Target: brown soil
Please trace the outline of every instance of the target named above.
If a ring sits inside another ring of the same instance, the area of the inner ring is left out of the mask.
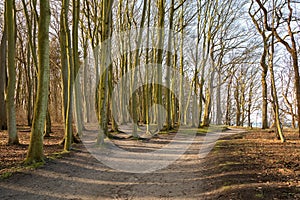
[[[258,131],[246,133],[237,133],[241,130],[224,132],[224,137],[217,142],[214,149],[204,159],[199,159],[199,150],[204,136],[197,135],[194,142],[183,156],[165,169],[146,174],[137,174],[121,172],[110,168],[98,161],[87,151],[83,145],[74,145],[74,151],[57,159],[48,159],[45,165],[36,169],[25,169],[15,173],[10,177],[0,181],[0,199],[300,199],[300,143],[295,132],[286,132],[288,141],[283,144],[273,139],[274,134],[267,131]],[[29,138],[29,129],[20,130],[20,139],[23,146],[8,146],[4,145],[6,141],[5,133],[0,133],[0,156],[1,162],[0,171],[2,175],[10,171],[12,167],[18,167],[25,157]],[[148,151],[145,146],[153,145],[158,148],[173,138],[172,134],[165,134],[147,141],[126,140],[116,141],[117,145],[129,148],[128,142],[135,151]],[[57,126],[53,130],[52,138],[45,140],[45,151],[47,155],[61,151],[62,147],[58,145],[63,133],[61,128]]]
[[[18,126],[18,134],[20,145],[7,145],[8,135],[7,131],[0,131],[0,169],[0,175],[6,173],[17,170],[22,167],[22,163],[26,157],[27,150],[29,145],[31,128],[27,126]],[[47,138],[44,138],[44,152],[47,157],[57,152],[61,152],[64,147],[58,144],[62,141],[62,138],[64,133],[62,125],[52,124],[52,130],[51,137]]]
[[[274,138],[274,133],[267,131],[254,131],[256,132],[245,133],[232,136],[220,140],[216,145],[213,152],[204,160],[204,183],[207,187],[206,192],[202,194],[204,199],[207,197],[209,199],[282,199],[300,199],[300,142],[296,132],[292,131],[284,131],[288,142],[282,143]]]

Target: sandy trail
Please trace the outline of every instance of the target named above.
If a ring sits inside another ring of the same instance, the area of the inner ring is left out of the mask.
[[[91,155],[83,145],[76,145],[74,152],[60,159],[52,160],[48,161],[46,165],[36,170],[25,171],[17,173],[8,179],[0,181],[0,199],[48,199],[148,199],[203,199],[203,193],[205,193],[207,188],[203,183],[205,170],[203,164],[205,157],[199,159],[199,150],[202,146],[205,137],[198,135],[185,153],[177,160],[166,168],[149,173],[132,173],[122,172],[108,167]],[[146,142],[131,140],[123,144],[122,141],[118,141],[120,146],[127,144],[126,148],[134,148],[134,151],[149,151],[149,147],[156,148],[162,147],[166,142],[171,141],[173,136],[166,134],[150,140]],[[243,132],[243,130],[235,129],[221,133],[221,137]]]

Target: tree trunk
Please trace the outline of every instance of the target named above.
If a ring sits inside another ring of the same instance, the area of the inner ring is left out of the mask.
[[[218,83],[216,91],[216,123],[217,125],[221,125],[222,123],[222,118],[221,101],[221,86],[222,82],[221,77],[222,79],[221,75],[221,71],[220,70],[222,69],[218,69],[218,74],[217,72],[218,78]]]
[[[72,46],[70,36],[71,38],[70,33],[68,20],[69,0],[63,0],[62,7],[63,24],[63,28],[65,32],[65,46],[66,52],[68,73],[67,80],[67,95],[67,101],[65,117],[65,125],[64,146],[64,150],[66,151],[70,151],[73,137],[73,130],[72,126],[73,120],[73,104],[74,98],[73,94],[74,76],[74,65],[72,61],[72,57],[75,55],[72,55]]]
[[[79,19],[80,5],[80,1],[78,0],[73,0],[73,29],[72,33],[73,45],[73,60],[75,75],[74,73],[75,87],[75,96],[74,94],[75,99],[76,113],[75,111],[76,116],[77,134],[78,135],[82,135],[82,131],[84,128],[83,120],[82,107],[83,106],[81,94],[80,89],[80,82],[79,70],[80,66],[79,59],[79,53],[78,44],[79,36],[78,32],[79,28]]]
[[[7,40],[8,50],[7,55],[8,81],[7,90],[6,103],[7,121],[9,138],[8,140],[8,144],[18,144],[19,142],[17,132],[16,124],[15,101],[14,102],[15,94],[16,79],[15,56],[15,25],[16,27],[15,20],[15,16],[14,1],[12,0],[6,0],[6,11]]]
[[[231,104],[232,106],[231,97],[231,88],[233,76],[233,74],[230,74],[229,83],[227,85],[227,92],[226,107],[225,122],[226,125],[231,125]]]
[[[167,66],[166,85],[165,93],[166,97],[166,113],[167,111],[166,120],[166,127],[167,131],[168,131],[174,127],[172,127],[171,110],[171,102],[170,83],[170,69],[172,66],[172,55],[171,51],[172,47],[172,40],[174,36],[173,34],[173,30],[174,12],[174,7],[175,3],[174,0],[171,0],[171,4],[169,18],[169,23],[168,42],[168,49],[166,61]]]
[[[92,70],[89,68],[89,64],[88,59],[89,61],[87,49],[88,47],[86,42],[84,45],[84,65],[84,96],[85,108],[85,112],[86,122],[89,123],[91,122],[91,108],[90,97],[91,85],[89,84],[90,78],[90,74],[89,70]]]
[[[155,83],[159,84],[157,88],[157,104],[159,105],[158,108],[157,118],[158,122],[158,130],[160,130],[163,126],[162,116],[162,112],[161,107],[163,106],[162,95],[162,68],[163,62],[164,38],[164,34],[165,14],[165,0],[159,0],[158,3],[158,28],[157,49],[157,55],[156,59],[157,69],[157,82]]]
[[[204,111],[203,118],[201,126],[209,126],[210,122],[210,118],[212,103],[213,87],[213,83],[215,75],[215,71],[214,54],[214,45],[213,43],[210,49],[210,59],[211,65],[210,80],[208,81],[208,85],[206,89],[205,106]]]
[[[0,110],[1,108],[0,115],[0,130],[6,130],[7,128],[6,106],[5,99],[5,91],[7,78],[6,67],[6,31],[4,27],[4,29],[0,46]]]
[[[248,123],[248,127],[252,128],[251,117],[251,112],[252,102],[253,92],[254,84],[253,80],[251,80],[249,91],[249,96],[247,114]],[[251,74],[252,76],[254,75],[252,74]]]
[[[240,88],[239,86],[240,82],[241,81],[237,80],[236,86],[234,94],[234,96],[236,104],[236,126],[240,126],[241,111],[240,102]]]
[[[262,74],[261,82],[262,86],[262,129],[267,129],[268,127],[268,113],[267,106],[268,108],[267,95],[267,84],[266,80],[267,74],[267,70],[263,69]]]
[[[45,137],[50,137],[50,133],[52,132],[51,127],[51,116],[49,111],[49,107],[48,105],[47,111],[45,123],[44,136]]]
[[[32,111],[33,107],[32,102],[32,84],[31,67],[31,55],[30,46],[28,43],[27,58],[27,65],[25,70],[26,74],[27,92],[28,92],[27,107],[27,122],[28,126],[31,126],[32,124]]]
[[[141,20],[140,25],[141,29],[138,31],[137,42],[136,46],[134,62],[133,69],[133,88],[136,88],[137,76],[138,70],[137,68],[140,63],[139,55],[142,38],[142,33],[143,31],[146,14],[147,8],[147,0],[144,0],[143,5],[142,17]],[[134,128],[133,131],[133,135],[134,137],[138,137],[137,132],[138,119],[137,112],[138,114],[137,105],[137,94],[136,96],[137,91],[133,91],[132,96],[132,106],[133,124]]]
[[[273,66],[274,48],[274,35],[272,35],[271,48],[269,66],[270,75],[271,83],[271,91],[273,99],[274,119],[275,117],[276,132],[279,138],[282,142],[285,142],[285,139],[282,130],[282,128],[279,116],[279,106],[278,102],[277,91],[275,81]]]
[[[104,142],[104,135],[108,135],[108,94],[109,86],[108,84],[109,68],[111,64],[111,42],[109,38],[111,34],[112,12],[112,8],[113,0],[109,0],[107,1],[103,1],[102,12],[102,31],[101,40],[102,44],[101,49],[101,58],[100,62],[101,70],[101,75],[100,82],[98,90],[98,107],[99,111],[98,116],[100,128],[96,143],[98,145],[102,145]]]
[[[38,35],[38,87],[36,101],[34,111],[34,115],[32,128],[31,133],[29,148],[27,155],[26,162],[29,163],[44,162],[43,147],[43,136],[44,126],[47,110],[48,103],[49,83],[49,75],[50,71],[49,62],[49,35],[50,13],[50,7],[49,0],[45,0],[40,3],[40,13],[38,29],[39,30]]]
[[[267,91],[268,93],[267,83],[266,79],[268,71],[268,66],[266,63],[266,58],[268,51],[268,39],[262,31],[261,34],[263,37],[264,48],[263,53],[261,57],[260,64],[262,68],[261,80],[262,88],[262,129],[267,129],[268,127],[268,104],[267,100],[268,96]]]
[[[183,86],[184,74],[184,56],[183,52],[184,36],[183,32],[184,28],[184,16],[183,1],[181,0],[182,5],[181,6],[180,22],[181,32],[180,37],[181,35],[180,42],[180,62],[179,71],[180,75],[179,86],[179,104],[178,121],[179,125],[181,125],[183,121],[184,107],[184,90]]]

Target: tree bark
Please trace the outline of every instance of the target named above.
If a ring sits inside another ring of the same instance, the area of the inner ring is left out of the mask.
[[[67,66],[63,66],[63,67],[67,67],[68,71],[67,82],[67,94],[63,94],[67,96],[67,104],[65,110],[65,126],[64,145],[64,150],[66,151],[70,151],[73,137],[73,130],[72,126],[73,120],[73,104],[74,98],[73,94],[74,74],[74,66],[72,60],[72,45],[71,43],[68,19],[69,1],[70,0],[63,0],[62,5],[62,11],[63,29],[65,32],[65,49],[67,61]]]
[[[75,89],[75,93],[74,98],[75,96],[76,119],[77,131],[77,135],[82,135],[82,131],[84,128],[83,119],[82,106],[83,106],[81,93],[80,90],[80,76],[78,76],[80,66],[79,59],[79,51],[78,47],[79,33],[78,34],[79,27],[79,23],[80,5],[80,1],[78,0],[73,0],[73,32],[72,36],[73,40],[73,59],[74,67],[75,75],[74,73]]]
[[[102,28],[101,43],[101,58],[100,62],[102,75],[101,76],[98,91],[98,97],[100,97],[98,100],[98,108],[100,112],[98,114],[99,124],[101,128],[98,135],[96,143],[98,145],[102,145],[104,142],[104,136],[108,135],[108,93],[109,87],[108,83],[109,73],[109,68],[111,64],[111,42],[109,38],[111,34],[112,12],[112,8],[113,0],[109,0],[107,1],[103,1],[102,10]]]
[[[6,32],[5,27],[4,29],[0,45],[0,110],[1,108],[0,115],[0,130],[6,130],[7,128],[6,106],[5,99],[5,91],[7,78],[6,67]]]
[[[158,122],[157,127],[159,131],[163,126],[161,105],[162,106],[163,106],[162,97],[162,75],[163,55],[164,34],[165,14],[165,0],[159,0],[158,3],[158,33],[157,54],[156,60],[157,68],[157,84],[159,84],[157,88],[157,104],[160,105],[158,108],[157,118]]]
[[[7,88],[6,105],[7,121],[9,138],[8,140],[8,144],[18,144],[19,142],[18,138],[16,125],[15,98],[16,75],[15,58],[15,47],[16,49],[15,40],[15,16],[14,1],[12,0],[6,0],[6,24],[8,52],[7,53],[8,83]]]
[[[27,152],[26,162],[29,163],[44,162],[43,145],[43,137],[44,125],[46,117],[48,103],[49,85],[49,75],[50,71],[49,62],[49,37],[50,11],[50,5],[49,0],[44,0],[41,2],[40,0],[40,13],[38,29],[39,30],[38,35],[38,87],[35,105],[34,108],[34,115],[29,147],[28,154]]]

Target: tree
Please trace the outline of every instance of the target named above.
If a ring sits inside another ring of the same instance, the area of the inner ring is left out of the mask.
[[[43,137],[44,127],[46,116],[48,103],[49,85],[49,37],[50,11],[50,5],[49,0],[44,0],[40,2],[40,13],[38,27],[39,32],[38,33],[38,87],[36,99],[34,107],[34,112],[33,123],[31,132],[29,149],[27,154],[26,161],[28,163],[44,162],[43,145]]]
[[[111,64],[112,66],[111,59],[111,41],[107,38],[109,38],[111,34],[112,12],[112,8],[113,0],[109,0],[107,1],[103,1],[102,10],[102,20],[101,51],[101,55],[100,62],[102,75],[100,81],[98,91],[98,113],[99,124],[101,128],[100,129],[97,140],[97,144],[100,145],[104,143],[104,135],[108,135],[108,83],[109,69]]]
[[[172,53],[170,52],[172,47],[172,40],[174,36],[173,34],[174,18],[174,13],[175,9],[174,8],[175,4],[174,0],[171,0],[171,4],[169,16],[169,24],[168,41],[168,49],[166,61],[167,66],[166,85],[167,86],[165,91],[166,99],[166,108],[167,112],[166,119],[167,126],[166,127],[167,131],[174,128],[172,123],[171,114],[171,94],[169,89],[170,87],[170,69],[172,65]]]
[[[134,89],[137,81],[137,69],[140,62],[139,56],[141,43],[142,39],[142,36],[144,25],[146,15],[147,7],[147,0],[144,0],[143,4],[143,8],[141,21],[140,23],[141,29],[138,31],[137,42],[134,61],[133,78],[133,87]],[[137,138],[137,125],[138,121],[137,116],[137,97],[134,92],[132,99],[132,107],[134,127],[133,132],[133,136]]]
[[[300,121],[300,82],[298,54],[298,47],[297,45],[295,36],[297,33],[293,31],[292,22],[294,15],[293,9],[291,3],[292,5],[292,0],[287,0],[286,4],[284,4],[276,8],[274,7],[276,6],[274,0],[273,1],[273,12],[272,16],[273,20],[272,25],[270,26],[268,21],[269,17],[268,11],[264,5],[261,1],[262,0],[256,0],[256,2],[259,6],[263,13],[263,21],[265,28],[269,31],[271,31],[274,36],[280,43],[284,45],[284,46],[291,56],[292,57],[294,73],[294,81],[296,91],[297,103],[298,125],[299,127]],[[286,25],[285,30],[287,30],[288,40],[287,38],[280,35],[279,28],[278,28],[281,23],[283,23]],[[283,13],[282,10],[285,5],[287,6],[287,10],[288,12],[287,17],[284,17],[282,13]],[[299,138],[300,136],[300,128],[299,130]]]
[[[80,135],[82,134],[82,130],[84,129],[82,113],[82,100],[80,90],[80,85],[78,75],[80,66],[79,59],[79,33],[78,34],[79,27],[79,23],[80,5],[80,1],[78,0],[73,0],[73,32],[72,36],[73,40],[73,59],[75,75],[74,77],[75,79],[75,96],[76,114],[77,134]]]
[[[27,49],[27,60],[25,72],[26,76],[26,80],[28,92],[27,107],[27,122],[30,127],[32,124],[32,113],[34,101],[34,97],[36,97],[37,83],[37,72],[38,64],[36,40],[37,36],[36,37],[37,29],[37,15],[35,11],[36,3],[36,1],[31,1],[26,4],[25,0],[22,0],[24,16],[26,20],[27,32],[27,38],[28,42]],[[29,4],[30,8],[30,13],[28,8],[28,4]],[[32,61],[33,66],[31,66],[31,57],[33,62]]]
[[[7,55],[8,81],[7,90],[6,105],[7,119],[8,131],[9,137],[8,144],[18,144],[19,142],[17,133],[16,122],[15,103],[14,99],[15,95],[16,77],[15,58],[15,46],[16,48],[15,41],[15,16],[14,1],[12,0],[6,0],[6,12],[7,40],[8,50]]]
[[[292,87],[291,88],[292,76],[292,72],[293,71],[289,70],[287,80],[283,72],[281,73],[280,78],[282,87],[281,90],[281,94],[283,98],[286,109],[281,109],[284,113],[291,116],[291,122],[292,128],[295,128],[296,126],[295,122],[297,117],[294,110],[295,110],[294,107],[293,102],[295,102],[294,97],[291,101],[290,98],[289,99],[291,93],[293,94],[292,97],[294,96],[294,92],[291,92],[295,89]],[[286,85],[285,87],[283,86]],[[291,89],[292,91],[289,90]]]
[[[1,110],[0,115],[0,130],[6,130],[7,128],[6,106],[5,99],[5,91],[7,78],[6,67],[6,32],[5,27],[2,36],[2,38],[0,44],[0,106]]]
[[[79,11],[79,2],[73,0],[73,35],[71,36],[69,25],[69,0],[63,0],[62,5],[60,20],[60,42],[62,70],[63,97],[64,111],[65,133],[64,138],[62,142],[64,145],[64,151],[70,151],[72,142],[79,142],[73,132],[73,115],[74,93],[73,95],[74,84],[75,83],[75,93],[77,95],[76,108],[78,109],[76,113],[79,117],[77,119],[78,125],[77,123],[78,134],[80,135],[83,128],[80,109],[81,102],[79,98],[80,94],[79,90],[78,81],[75,82],[75,77],[79,72],[79,65],[78,42],[78,29],[79,17],[78,19]]]
[[[253,1],[252,1],[250,6],[248,12],[254,24],[257,31],[258,31],[262,38],[263,42],[263,52],[261,56],[260,63],[260,65],[262,69],[261,77],[262,97],[262,129],[264,129],[268,128],[268,110],[267,112],[268,104],[267,85],[267,79],[266,81],[268,70],[267,60],[268,48],[269,48],[268,41],[271,35],[272,34],[266,35],[266,30],[264,26],[262,25],[261,27],[259,24],[259,20],[255,19],[255,14],[252,14],[251,11],[253,5]]]

